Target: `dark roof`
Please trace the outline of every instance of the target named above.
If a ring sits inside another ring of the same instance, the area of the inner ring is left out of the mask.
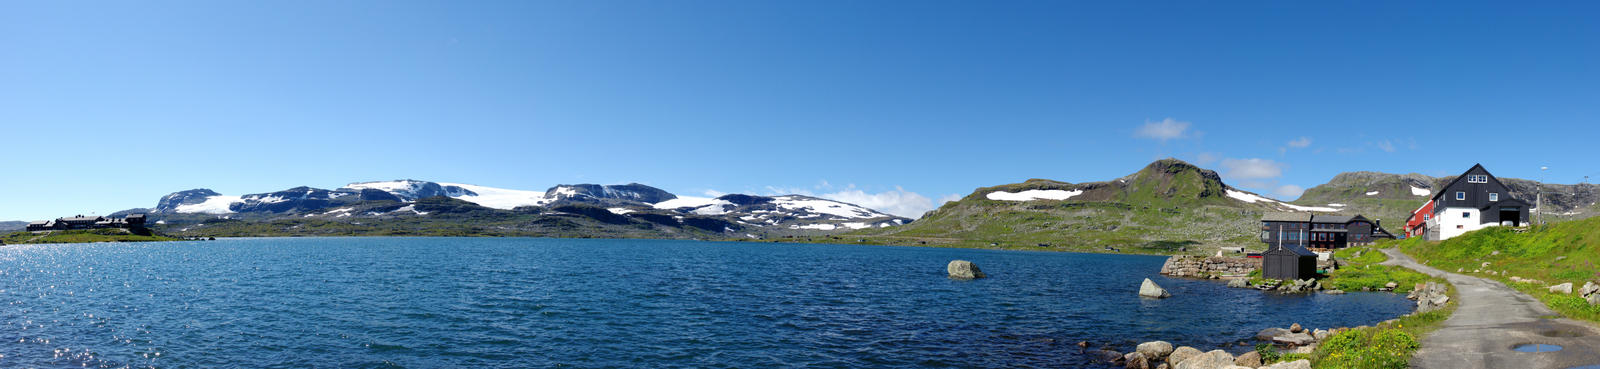
[[[1488,209],[1493,207],[1505,205],[1516,205],[1529,206],[1533,205],[1525,201],[1518,199],[1506,197],[1505,199],[1488,203],[1483,207],[1479,210]]]
[[[147,216],[144,214],[131,214],[126,216],[126,218],[132,219],[133,218],[144,218]]]
[[[60,221],[67,222],[91,222],[98,221],[102,219],[101,217],[83,217],[71,217],[57,219]]]
[[[1315,232],[1334,233],[1348,233],[1348,230],[1344,229],[1312,229],[1308,231],[1315,233]]]
[[[51,221],[45,220],[41,220],[43,221],[34,221],[29,223],[30,226],[37,225],[45,225],[50,224]]]
[[[1261,220],[1266,221],[1302,222],[1308,222],[1312,220],[1312,215],[1307,213],[1296,213],[1274,212],[1264,213]]]
[[[1315,257],[1318,255],[1296,244],[1285,244],[1281,245],[1276,245],[1272,246],[1266,251],[1262,253],[1263,255],[1272,254],[1279,254],[1290,253],[1302,256],[1308,256]]]
[[[1328,215],[1315,215],[1311,220],[1312,223],[1337,224],[1342,224],[1349,223],[1354,217],[1350,216]]]

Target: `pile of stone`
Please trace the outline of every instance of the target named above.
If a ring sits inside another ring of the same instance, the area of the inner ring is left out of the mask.
[[[1576,291],[1577,295],[1584,298],[1590,305],[1600,305],[1600,285],[1593,282],[1586,282],[1583,286]],[[1550,293],[1573,294],[1573,283],[1564,283],[1549,287]]]
[[[1228,287],[1239,288],[1253,288],[1264,291],[1274,291],[1288,293],[1309,293],[1324,290],[1324,286],[1317,279],[1294,280],[1266,280],[1260,284],[1252,285],[1248,280],[1242,279],[1233,279],[1228,282]]]
[[[1407,299],[1417,300],[1417,313],[1423,313],[1441,308],[1451,300],[1447,294],[1447,288],[1444,284],[1433,282],[1427,282],[1416,285],[1413,291],[1408,294]]]
[[[1208,257],[1183,255],[1171,256],[1163,265],[1160,274],[1177,277],[1218,279],[1227,276],[1243,276],[1261,268],[1261,259],[1256,259],[1241,257],[1230,257],[1214,256]]]
[[[1262,363],[1259,353],[1252,351],[1236,356],[1221,350],[1203,352],[1192,347],[1185,346],[1174,348],[1172,344],[1164,341],[1153,341],[1139,344],[1134,352],[1122,354],[1107,350],[1098,351],[1109,363],[1131,369],[1310,369],[1309,360],[1300,360],[1267,366]]]

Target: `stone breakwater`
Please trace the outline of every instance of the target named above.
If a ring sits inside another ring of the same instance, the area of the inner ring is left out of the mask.
[[[1233,276],[1245,276],[1256,270],[1260,269],[1262,264],[1261,259],[1257,258],[1235,257],[1201,256],[1177,255],[1169,258],[1163,265],[1160,274],[1177,277],[1200,278],[1208,278],[1212,279]]]

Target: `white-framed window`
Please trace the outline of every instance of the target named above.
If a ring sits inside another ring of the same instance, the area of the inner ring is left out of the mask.
[[[1465,192],[1463,191],[1457,191],[1456,194],[1455,199],[1458,200],[1464,200],[1466,199]]]
[[[1467,182],[1472,183],[1487,183],[1488,175],[1467,175]]]
[[[1499,201],[1499,198],[1498,193],[1490,193],[1489,196],[1489,201]]]

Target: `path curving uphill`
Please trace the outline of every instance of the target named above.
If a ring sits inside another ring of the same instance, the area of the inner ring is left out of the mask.
[[[1420,348],[1410,362],[1412,367],[1423,369],[1519,368],[1538,369],[1559,369],[1600,365],[1600,329],[1589,323],[1563,318],[1551,318],[1558,316],[1540,301],[1496,281],[1443,271],[1417,263],[1413,258],[1395,249],[1383,249],[1390,259],[1380,264],[1401,266],[1448,280],[1457,288],[1459,305],[1451,317],[1441,323],[1440,328],[1423,339]],[[1563,346],[1563,350],[1554,352],[1518,352],[1511,348],[1526,344],[1550,344]]]

